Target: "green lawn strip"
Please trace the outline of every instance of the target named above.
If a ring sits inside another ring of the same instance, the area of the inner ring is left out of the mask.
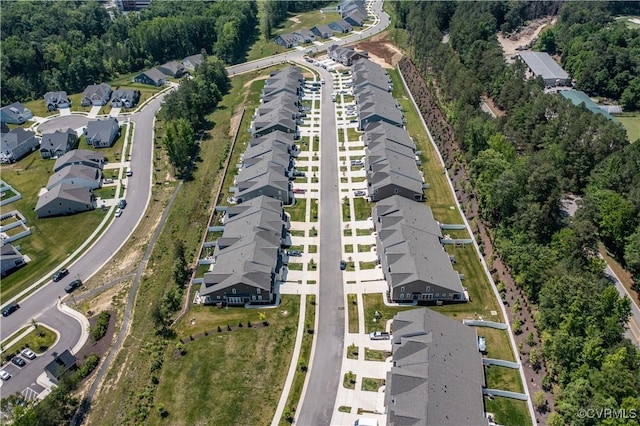
[[[358,244],[358,252],[367,252],[365,253],[371,252],[372,246],[373,245],[368,245]]]
[[[443,235],[448,235],[452,239],[467,239],[471,238],[468,231],[466,229],[460,230],[444,229],[441,231]]]
[[[477,336],[485,337],[486,341],[487,351],[486,357],[490,358],[499,359],[515,362],[515,358],[509,341],[507,330],[502,330],[494,329],[487,327],[476,327]]]
[[[365,333],[370,333],[374,331],[385,331],[386,322],[394,317],[397,313],[402,311],[416,308],[415,306],[399,307],[385,305],[383,301],[383,296],[380,292],[373,294],[363,294],[365,322]],[[377,310],[380,315],[379,319],[375,319],[374,314]]]
[[[371,235],[372,231],[368,229],[356,229],[356,235],[358,236],[362,236]]]
[[[315,322],[315,295],[307,295],[306,298],[305,332],[303,336],[299,355],[298,364],[290,390],[285,407],[285,414],[288,409],[291,415],[295,412],[300,402],[300,397],[308,369],[311,353],[311,349],[314,335],[313,331]],[[279,424],[284,426],[292,424],[287,420],[284,414]]]
[[[191,180],[184,183],[178,194],[149,260],[148,270],[154,272],[144,275],[138,292],[130,332],[105,379],[105,385],[109,387],[109,398],[98,398],[92,404],[90,418],[101,424],[156,424],[161,422],[155,406],[155,395],[158,384],[170,387],[171,398],[187,397],[189,404],[176,403],[170,400],[164,405],[171,410],[168,423],[195,424],[186,415],[193,410],[200,414],[205,412],[198,408],[201,404],[188,392],[176,392],[170,383],[159,382],[160,368],[163,360],[174,361],[173,350],[166,350],[165,345],[175,345],[156,335],[151,313],[168,289],[172,276],[176,235],[184,241],[187,255],[194,260],[199,249],[202,237],[208,223],[212,200],[215,189],[222,178],[219,165],[225,163],[226,147],[230,140],[230,121],[235,109],[242,105],[247,91],[244,84],[259,74],[247,73],[232,79],[232,87],[229,94],[225,95],[218,109],[208,117],[216,125],[208,131],[200,150],[200,158]],[[191,305],[184,321],[178,325],[178,335],[197,333],[210,328],[210,324],[202,320],[201,311],[211,313],[216,308]],[[225,371],[221,378],[213,379],[196,375],[187,376],[191,379],[203,380],[207,386],[215,386],[216,392],[227,387],[246,384],[260,386],[264,377],[268,378],[266,384],[275,383],[281,387],[281,382],[276,383],[268,372],[256,381],[244,379],[235,384],[236,376],[227,377]],[[262,416],[262,411],[243,407],[218,405],[209,407],[207,414],[209,418],[218,415],[216,410],[220,409],[223,415],[252,412]],[[151,208],[160,209],[159,203],[172,189],[165,185],[154,185]],[[250,316],[251,321],[258,321],[256,310],[231,309],[215,311],[226,312],[230,315]],[[275,407],[280,390],[265,389],[268,394],[268,402],[262,399],[259,405],[263,407]],[[202,356],[193,356],[198,346],[190,348],[192,358],[209,363],[210,351],[207,347]],[[192,364],[193,368],[175,369],[170,373],[178,375],[192,372],[200,365]],[[259,354],[266,354],[265,349],[274,338],[263,333],[265,340]],[[268,317],[277,314],[280,310],[265,310]],[[198,339],[193,345],[206,345],[207,339]],[[156,154],[162,160],[154,166],[162,168],[163,156]],[[245,127],[240,129],[240,135],[248,134]],[[134,241],[141,236],[135,233],[130,241]],[[240,405],[240,401],[236,398],[230,404]],[[221,422],[216,424],[233,424],[233,421]],[[245,328],[240,334],[253,331]],[[237,350],[236,346],[231,346],[228,350]],[[246,353],[240,348],[240,356]],[[262,418],[273,416],[272,412]],[[207,402],[213,400],[206,395]],[[198,396],[203,394],[199,388]],[[251,366],[259,364],[252,362]]]
[[[347,253],[352,253],[354,252],[352,243],[347,245],[344,245],[344,252]]]
[[[308,170],[308,166],[296,166],[296,170],[298,171],[307,172]]]
[[[196,277],[203,277],[203,275],[207,272],[209,272],[209,268],[212,266],[209,264],[205,264],[201,265],[198,265],[197,271],[196,273]]]
[[[346,406],[340,406],[338,409],[339,412],[350,413],[352,409],[352,407]]]
[[[344,103],[350,103],[354,101],[354,96],[352,95],[343,95],[344,101]]]
[[[380,361],[384,362],[387,358],[391,356],[391,352],[382,350],[376,350],[368,348],[365,347],[365,360],[370,361]]]
[[[360,270],[366,270],[375,269],[376,265],[376,262],[367,262],[361,261],[360,260],[359,265]]]
[[[290,232],[292,237],[304,237],[305,235],[305,231],[303,230],[291,230]]]
[[[310,218],[312,222],[317,222],[318,220],[318,199],[310,199],[311,206],[310,207]]]
[[[357,298],[356,294],[348,294],[348,321],[349,333],[359,333],[359,320],[358,311]]]
[[[52,330],[42,324],[38,324],[37,328],[29,333],[13,345],[7,348],[2,352],[3,356],[7,354],[15,354],[25,347],[30,349],[37,354],[46,352],[55,342],[57,338],[57,334]],[[21,329],[19,333],[23,333],[25,329]]]
[[[342,207],[342,215],[343,221],[347,222],[351,219],[350,208],[349,200],[346,196],[342,201],[341,205]]]
[[[485,366],[485,373],[487,388],[504,390],[521,393],[523,391],[518,369],[512,369],[494,365],[490,366]]]
[[[100,198],[104,200],[112,199],[116,197],[116,191],[117,187],[115,186],[110,186],[108,187],[104,187],[97,189],[93,190],[93,194],[98,198]]]
[[[495,422],[498,424],[507,424],[511,426],[527,426],[531,425],[531,421],[529,417],[526,401],[521,401],[507,398],[495,397],[492,400],[484,396],[485,411],[495,415]]]
[[[296,202],[295,205],[285,207],[285,211],[290,214],[290,220],[293,222],[305,222],[306,206],[306,198],[296,198]]]
[[[340,181],[343,184],[347,184],[348,182],[348,178],[346,177],[342,177],[341,176]]]
[[[627,115],[616,115],[616,120],[620,122],[624,127],[627,131],[629,141],[634,142],[640,139],[640,114],[631,114]]]
[[[338,141],[339,143],[343,143],[345,141],[344,134],[343,130],[340,127],[338,130]]]
[[[303,150],[308,150],[309,148],[309,143],[310,139],[308,136],[305,136],[301,137],[299,144],[300,149]],[[306,162],[307,160],[308,162],[308,157],[299,157],[298,158],[299,161],[303,161],[302,159],[304,158]]]
[[[348,389],[355,389],[356,377],[358,376],[351,371],[350,371],[346,373],[345,374],[343,380],[343,386]]]
[[[313,259],[312,259],[308,262],[307,266],[307,270],[312,271],[317,269],[317,264],[315,260]]]
[[[311,253],[317,253],[318,247],[317,245],[309,245],[308,248],[308,252]]]
[[[350,359],[358,359],[359,349],[359,347],[355,345],[356,344],[352,342],[347,348],[347,358]]]
[[[304,252],[304,246],[302,245],[293,245],[289,247],[288,250],[296,250],[302,252]]]
[[[268,309],[263,311],[270,326],[259,328],[247,328],[247,322],[259,323],[257,311],[234,308],[228,310],[207,306],[202,308],[195,317],[196,327],[190,330],[192,334],[196,334],[196,329],[208,331],[208,335],[185,344],[186,355],[175,357],[174,345],[168,346],[154,402],[156,406],[163,405],[169,414],[167,420],[174,425],[189,425],[205,423],[220,424],[259,424],[273,417],[287,373],[295,338],[299,312],[298,297],[284,295],[279,309]],[[148,422],[155,424],[161,422],[157,410],[152,410]],[[233,328],[232,332],[216,332],[218,325],[225,331],[227,323]],[[176,392],[176,389],[192,389],[196,392]],[[244,327],[238,328],[238,322],[244,323]],[[196,315],[190,312],[189,317]]]
[[[371,378],[363,377],[362,382],[361,389],[364,391],[377,392],[380,387],[385,385],[385,380],[383,379]]]
[[[355,212],[355,221],[365,220],[370,217],[372,212],[373,204],[367,202],[364,198],[358,197],[353,199]],[[353,177],[352,180],[353,182]]]
[[[357,131],[357,130],[352,127],[348,127],[347,130],[347,135],[348,141],[353,142],[359,141],[360,139],[363,135],[364,134]]]
[[[352,236],[353,234],[352,229],[344,229],[343,231],[343,235],[346,236]],[[353,252],[353,249],[351,249],[351,252]]]
[[[313,150],[316,154],[318,152],[319,148],[319,138],[316,134],[313,139]]]
[[[302,271],[303,269],[303,264],[299,263],[294,263],[290,262],[289,264],[288,262],[288,268],[289,270],[298,271]]]

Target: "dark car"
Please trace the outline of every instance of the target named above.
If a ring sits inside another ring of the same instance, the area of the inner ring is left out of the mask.
[[[69,272],[66,268],[63,268],[55,273],[52,278],[53,281],[56,282],[60,281],[63,278],[70,273]]]
[[[289,250],[288,252],[288,256],[294,257],[298,257],[302,256],[301,252],[297,250]]]
[[[8,316],[20,308],[19,304],[15,303],[13,303],[8,306],[2,311],[2,315],[6,317]]]
[[[17,356],[11,359],[11,362],[16,365],[20,367],[24,367],[26,365],[26,361],[23,359]]]
[[[120,199],[118,205],[119,208],[124,209],[126,207],[127,203],[125,199]]]
[[[343,260],[341,260],[340,263],[340,270],[343,270],[343,272],[346,268],[346,262]]]
[[[294,171],[293,174],[294,177],[306,177],[306,173],[301,171]]]
[[[79,279],[77,279],[68,284],[65,288],[65,292],[70,293],[82,285],[82,281]]]

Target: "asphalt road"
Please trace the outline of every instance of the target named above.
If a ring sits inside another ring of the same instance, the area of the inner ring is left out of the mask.
[[[620,282],[618,278],[608,264],[604,271],[606,276],[608,276],[610,280],[615,286],[618,292],[621,297],[628,297],[632,299],[631,308],[631,315],[627,324],[628,328],[624,336],[631,340],[636,346],[640,346],[640,311],[637,304],[633,299],[633,295],[629,294]]]
[[[50,359],[53,352],[61,352],[76,345],[82,334],[81,324],[75,319],[59,311],[56,306],[58,300],[66,295],[64,288],[70,281],[79,278],[85,281],[102,268],[129,238],[143,216],[150,198],[153,151],[153,120],[161,105],[164,94],[152,101],[141,111],[130,116],[130,120],[135,124],[135,133],[132,147],[131,166],[134,175],[128,178],[126,195],[127,205],[121,217],[113,221],[106,232],[77,260],[69,268],[70,274],[57,283],[50,281],[40,289],[20,302],[21,308],[9,316],[2,318],[2,326],[0,330],[0,337],[3,341],[17,331],[30,324],[31,319],[60,330],[60,339],[45,355],[19,371],[8,381],[3,383],[1,390],[3,395],[22,391],[28,384],[33,383],[42,371],[40,359]]]

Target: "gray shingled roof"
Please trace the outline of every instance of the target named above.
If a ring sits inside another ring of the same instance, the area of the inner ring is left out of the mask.
[[[241,204],[232,205],[227,208],[224,221],[229,220],[234,217],[243,214],[250,214],[256,211],[262,211],[264,210],[279,213],[283,218],[285,217],[282,202],[273,198],[265,196],[260,196],[247,201],[246,201]]]
[[[54,187],[45,193],[39,196],[35,209],[37,210],[40,208],[57,199],[64,199],[83,204],[92,204],[92,192],[87,188],[67,183],[63,183]]]
[[[250,146],[259,145],[265,143],[274,143],[283,144],[290,148],[294,146],[293,134],[283,132],[278,130],[258,138],[252,138],[249,142]]]
[[[12,150],[34,137],[35,137],[35,133],[29,130],[27,130],[18,127],[6,133],[2,133],[1,138],[1,150],[3,151]]]
[[[66,150],[67,145],[70,135],[75,135],[77,136],[74,130],[69,128],[65,130],[56,130],[55,132],[43,134],[41,138],[41,149],[58,150]]]
[[[109,117],[109,118],[94,120],[88,122],[86,130],[86,136],[87,140],[96,141],[100,141],[104,142],[110,140],[112,136],[112,132],[119,127],[119,123],[115,117]]]
[[[77,162],[92,163],[93,167],[102,169],[105,159],[104,154],[93,150],[83,149],[76,149],[68,152],[56,159],[54,166],[54,172],[66,164],[71,164]]]
[[[378,122],[368,123],[365,127],[365,133],[364,140],[366,145],[384,140],[410,148],[415,151],[417,147],[405,129],[393,125],[382,121]]]
[[[58,184],[61,180],[78,178],[93,181],[98,185],[101,178],[101,174],[100,170],[93,167],[77,164],[73,164],[60,170],[52,175],[50,177],[47,184],[47,188],[49,189]]]
[[[393,357],[394,365],[387,376],[385,399],[387,410],[387,422],[388,426],[409,425],[471,425],[476,426],[489,424],[484,415],[484,405],[482,389],[485,384],[483,364],[477,345],[476,330],[432,310],[423,308],[398,313],[393,321]]]

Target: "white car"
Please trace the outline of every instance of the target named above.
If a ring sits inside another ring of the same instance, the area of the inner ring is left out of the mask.
[[[10,379],[11,377],[11,375],[7,372],[4,370],[0,370],[0,378],[4,381],[6,381]]]
[[[36,358],[36,354],[34,352],[27,348],[26,348],[21,351],[21,355],[25,357],[26,358],[31,360]]]
[[[119,208],[117,208],[115,212],[115,217],[120,217],[122,214],[122,210]]]
[[[321,84],[324,85],[325,84],[325,80],[323,79],[321,79]]]

